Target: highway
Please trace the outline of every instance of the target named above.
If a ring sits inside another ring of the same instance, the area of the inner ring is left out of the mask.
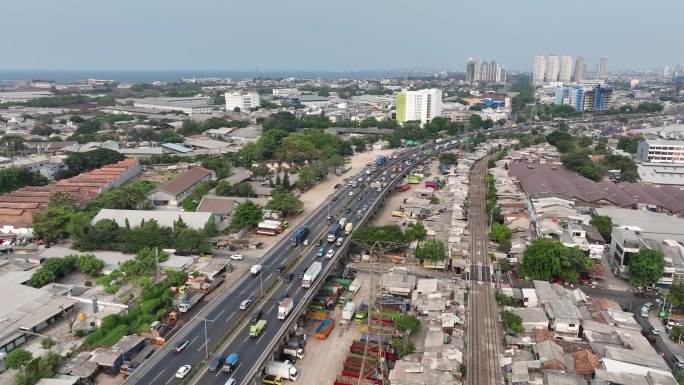
[[[295,300],[295,310],[309,290],[301,288],[301,279],[296,278],[299,271],[310,266],[315,259],[323,263],[324,268],[337,260],[340,248],[326,242],[322,246],[327,250],[333,247],[336,251],[335,258],[329,259],[315,256],[318,247],[314,245],[315,241],[324,237],[330,226],[326,218],[329,212],[338,218],[347,217],[357,227],[356,210],[367,204],[370,209],[380,196],[393,187],[388,173],[385,177],[389,185],[379,193],[366,182],[366,173],[355,176],[364,178],[365,186],[356,189],[346,185],[333,194],[339,198],[335,201],[330,198],[299,225],[311,227],[310,246],[291,247],[289,235],[296,229],[290,229],[279,243],[259,261],[248,262],[264,266],[260,277],[256,277],[246,274],[238,279],[234,289],[224,292],[202,311],[198,316],[206,319],[206,337],[209,349],[215,345],[223,335],[238,319],[244,311],[238,309],[241,301],[248,299],[256,301],[262,292],[262,281],[264,290],[276,279],[281,279],[276,270],[279,265],[287,265],[302,253],[302,259],[292,268],[295,278],[289,283],[280,282],[260,304],[263,319],[269,322],[258,338],[248,337],[250,323],[246,320],[218,353],[224,356],[234,353],[239,354],[239,364],[233,373],[213,372],[206,371],[206,366],[193,379],[192,383],[213,384],[223,384],[232,376],[241,384],[247,381],[257,365],[265,361],[269,344],[280,332],[285,322],[277,320],[278,297],[286,293]],[[183,365],[195,366],[205,358],[205,320],[194,319],[126,380],[126,384],[153,384],[164,385],[179,384],[182,380],[175,377],[176,371]],[[421,148],[415,148],[399,153],[399,159],[391,159],[370,177],[373,181],[382,177],[382,172],[409,155],[418,152]],[[176,342],[183,340],[191,341],[189,345],[181,354],[171,354],[170,350]],[[410,170],[406,166],[404,172],[397,175],[397,181]],[[353,211],[348,214],[340,214],[347,206]],[[317,282],[324,280],[322,275]],[[355,191],[351,197],[349,191]],[[362,195],[364,188],[367,193]]]

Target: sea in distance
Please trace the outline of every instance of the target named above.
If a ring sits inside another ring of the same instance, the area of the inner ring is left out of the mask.
[[[180,79],[203,78],[230,78],[236,80],[259,77],[264,78],[287,78],[291,77],[300,78],[347,79],[401,78],[405,77],[428,76],[434,73],[427,71],[374,70],[360,71],[224,71],[218,70],[214,71],[170,70],[159,71],[147,70],[24,70],[20,69],[10,70],[0,70],[0,85],[12,85],[14,81],[36,80],[50,80],[65,84],[91,79],[113,80],[117,82],[151,82],[158,81],[175,82]]]

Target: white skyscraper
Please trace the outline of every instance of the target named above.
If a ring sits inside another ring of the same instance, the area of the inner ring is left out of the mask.
[[[545,57],[540,54],[536,54],[535,57],[533,71],[533,79],[532,77],[533,84],[540,84],[544,82],[546,67],[545,61]]]
[[[424,124],[430,122],[434,117],[441,116],[442,110],[442,90],[436,89],[425,89],[416,91],[404,91],[397,94],[396,99],[396,104],[397,120],[401,123],[408,121],[419,121]]]
[[[563,53],[560,60],[560,68],[558,80],[564,83],[568,83],[571,81],[572,69],[572,60],[570,56],[564,53]]]
[[[607,67],[608,57],[606,56],[602,56],[598,65],[597,66],[596,77],[600,79],[606,77],[607,75]]]
[[[559,58],[554,54],[549,54],[547,59],[546,66],[546,82],[554,82],[558,81],[558,77],[560,68]]]
[[[576,59],[574,73],[574,81],[578,83],[587,78],[586,77],[587,66],[583,57],[579,55]]]

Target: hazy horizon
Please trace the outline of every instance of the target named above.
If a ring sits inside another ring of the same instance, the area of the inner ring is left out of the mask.
[[[594,70],[601,56],[608,56],[608,71],[651,69],[684,62],[684,53],[669,42],[668,36],[678,36],[678,0],[658,0],[648,3],[649,12],[635,12],[645,6],[641,0],[618,0],[531,3],[494,0],[484,3],[464,3],[427,0],[420,3],[420,9],[407,0],[324,2],[302,0],[293,3],[270,0],[240,3],[199,0],[191,3],[169,0],[163,3],[126,0],[110,3],[73,0],[67,3],[37,0],[31,2],[10,2],[2,7],[7,15],[31,15],[31,23],[20,17],[5,18],[5,31],[19,31],[6,34],[0,70],[122,71],[252,71],[295,72],[338,71],[463,70],[469,57],[500,63],[513,71],[531,71],[535,53],[585,57],[590,73]]]

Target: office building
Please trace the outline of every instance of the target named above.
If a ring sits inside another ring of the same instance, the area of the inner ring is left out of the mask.
[[[404,91],[397,94],[396,99],[396,108],[397,122],[402,123],[409,121],[419,121],[424,124],[429,123],[435,116],[441,116],[442,108],[442,91],[437,89],[426,89],[415,91]]]
[[[684,76],[679,76],[675,77],[675,92],[679,94],[684,93]]]
[[[568,54],[563,53],[560,60],[560,67],[558,80],[564,83],[568,83],[571,81],[572,69],[572,59]]]
[[[586,78],[586,73],[587,67],[585,59],[581,56],[578,56],[576,60],[575,65],[573,80],[576,82],[580,82]]]
[[[639,142],[637,152],[634,156],[643,163],[684,163],[684,141],[666,140],[653,140],[647,139]]]
[[[580,112],[587,111],[595,111],[612,108],[612,88],[601,85],[597,85],[592,87],[580,86],[568,87],[556,86],[555,105],[570,105],[574,107],[576,111]]]
[[[606,56],[602,56],[598,65],[597,66],[596,77],[602,79],[600,78],[605,78],[607,75],[607,71],[608,57]]]
[[[533,84],[540,84],[544,82],[546,69],[545,58],[542,54],[536,54],[535,57],[533,71],[533,76],[532,80]]]
[[[546,82],[554,82],[558,81],[558,79],[560,68],[560,62],[557,56],[553,54],[549,54],[546,63]]]
[[[238,108],[242,111],[248,112],[252,108],[257,108],[260,104],[260,98],[259,94],[255,91],[250,92],[240,91],[235,91],[231,92],[227,92],[224,94],[226,105],[226,111],[232,111]]]
[[[480,59],[476,59],[470,58],[467,63],[466,68],[466,81],[470,83],[506,83],[507,69],[493,61],[489,63]]]

